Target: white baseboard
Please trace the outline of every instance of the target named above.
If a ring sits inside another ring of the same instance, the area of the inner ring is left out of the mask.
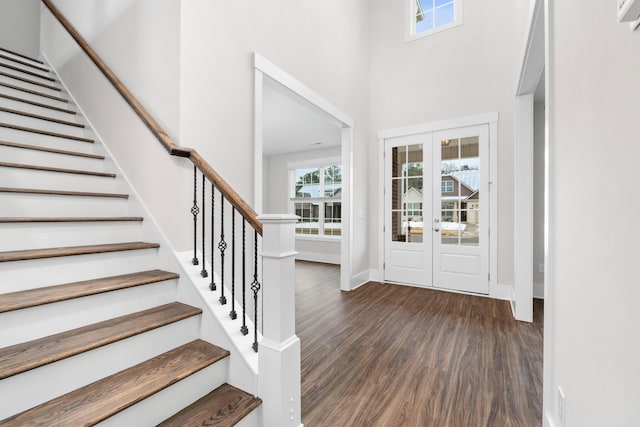
[[[367,270],[365,271],[355,275],[351,277],[350,284],[351,290],[354,290],[359,287],[370,281],[370,272],[371,271]]]
[[[544,299],[544,284],[542,283],[534,283],[533,286],[533,297],[536,298],[540,299]]]
[[[383,270],[375,269],[371,270],[369,270],[369,280],[374,281],[380,282],[384,282],[384,277]]]
[[[339,254],[330,254],[311,252],[306,252],[302,251],[297,253],[296,260],[297,260],[326,263],[331,264],[341,264],[341,258]]]

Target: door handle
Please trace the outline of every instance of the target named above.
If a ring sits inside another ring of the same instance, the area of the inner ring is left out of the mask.
[[[433,229],[435,232],[439,232],[440,230],[440,229],[436,227]]]

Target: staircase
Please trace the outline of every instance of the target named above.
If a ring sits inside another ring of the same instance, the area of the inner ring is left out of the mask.
[[[202,309],[177,302],[179,275],[162,269],[158,243],[145,241],[144,217],[131,206],[128,187],[111,159],[46,63],[0,48],[0,325],[0,426],[42,425],[47,426],[105,425],[124,426],[206,426],[258,425],[256,410],[261,400],[226,383],[229,376],[229,351],[201,339]]]

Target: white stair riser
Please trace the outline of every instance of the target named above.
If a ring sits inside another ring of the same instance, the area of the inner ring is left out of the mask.
[[[99,427],[146,426],[156,425],[213,390],[227,381],[228,363],[228,357],[178,382],[148,398],[98,424]]]
[[[61,111],[37,106],[27,103],[0,97],[0,106],[11,109],[29,112],[35,114],[58,119],[78,123],[84,123],[84,119],[78,114],[71,114]],[[53,103],[45,99],[35,100],[35,101],[41,104],[54,106]],[[67,110],[75,111],[73,104],[66,104],[60,108]],[[7,94],[8,89],[0,86],[0,93]],[[25,98],[23,95],[10,95],[21,99]]]
[[[85,127],[84,128],[55,122],[26,116],[19,114],[0,111],[0,122],[4,123],[8,123],[19,126],[30,128],[45,130],[47,131],[82,137],[93,138],[94,134],[89,128]],[[27,111],[23,108],[19,108],[18,111]]]
[[[66,138],[40,134],[31,132],[0,127],[0,140],[23,144],[33,145],[69,151],[79,151],[96,154],[103,154],[96,151],[103,151],[103,149],[97,147],[95,143],[70,139]],[[92,134],[86,138],[93,139]]]
[[[116,242],[143,241],[141,223],[137,221],[126,222],[93,222],[71,223],[0,223],[0,251],[9,251],[85,245],[114,243]]]
[[[9,54],[4,51],[0,51],[0,54],[4,57],[0,58],[0,63],[4,64],[24,70],[46,76],[51,78],[55,78],[57,77],[50,72],[45,70],[50,70],[49,66],[43,65],[30,60],[19,57]],[[23,63],[34,65],[32,66],[26,65]]]
[[[16,77],[11,77],[0,75],[0,81],[11,85],[30,90],[39,92],[61,98],[68,98],[64,90],[49,89],[52,87],[60,88],[59,82],[53,82],[39,78],[34,76],[26,75],[16,71],[0,68],[1,71]],[[23,78],[49,86],[47,87],[23,81],[19,78]]]
[[[0,181],[3,186],[25,188],[37,188],[41,189],[78,191],[93,192],[105,192],[112,193],[117,192],[120,186],[115,177],[107,177],[58,172],[44,171],[0,166]]]
[[[33,65],[45,68],[50,68],[49,65],[44,65],[39,62],[17,55],[15,55],[9,52],[4,51],[0,51],[1,54],[5,56],[29,63]],[[40,60],[40,58],[38,57],[34,59],[36,59]]]
[[[153,249],[144,250],[128,251],[98,254],[9,262],[0,263],[0,277],[2,277],[2,292],[11,292],[92,279],[102,277],[112,276],[159,268],[157,250]]]
[[[48,152],[37,150],[11,147],[0,145],[0,158],[4,162],[44,165],[53,167],[85,170],[104,171],[105,160]],[[88,150],[75,150],[85,153],[93,154],[90,146]]]
[[[76,216],[81,214],[88,216],[128,216],[128,206],[127,199],[115,198],[89,197],[31,194],[13,193],[0,193],[0,216],[7,217],[32,216]]]
[[[199,332],[200,316],[195,316],[89,351],[0,381],[0,395],[4,396],[0,401],[0,419],[13,415],[135,365],[198,338]]]
[[[135,312],[151,308],[159,305],[175,302],[176,286],[175,281],[167,281],[124,289],[25,309],[0,314],[0,320],[3,328],[0,332],[0,348],[35,339]]]
[[[64,109],[70,109],[71,103],[61,101],[47,97],[4,86],[0,86],[0,93],[23,99],[45,104]],[[32,85],[28,89],[26,84],[22,85],[21,82],[11,79],[4,79],[0,76],[0,82],[4,82],[12,86],[35,91],[41,93],[47,93],[56,92],[51,95],[57,98],[62,98],[68,100],[66,95],[56,91],[47,90],[46,88],[40,88]]]

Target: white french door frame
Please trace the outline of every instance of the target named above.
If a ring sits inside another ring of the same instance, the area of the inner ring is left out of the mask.
[[[508,287],[497,285],[497,202],[498,188],[497,165],[498,120],[499,116],[497,112],[482,114],[435,122],[425,123],[407,127],[382,130],[378,132],[378,182],[379,194],[383,194],[385,184],[384,164],[385,139],[441,131],[478,125],[488,125],[489,131],[489,157],[488,161],[489,175],[489,280],[489,297],[500,299],[509,299],[511,295]],[[383,230],[385,214],[385,202],[384,197],[378,197],[378,216],[380,220],[378,236],[378,270],[377,277],[384,279],[385,247],[385,235]]]
[[[352,276],[353,244],[353,178],[352,174],[353,166],[353,132],[355,120],[343,112],[324,98],[310,89],[301,82],[256,52],[253,53],[254,76],[254,204],[257,214],[262,214],[263,134],[263,111],[262,106],[264,77],[267,76],[282,85],[340,122],[342,126],[341,133],[341,154],[343,183],[341,200],[342,206],[342,224],[340,276],[340,284],[341,290],[348,291],[352,290],[354,283]]]

